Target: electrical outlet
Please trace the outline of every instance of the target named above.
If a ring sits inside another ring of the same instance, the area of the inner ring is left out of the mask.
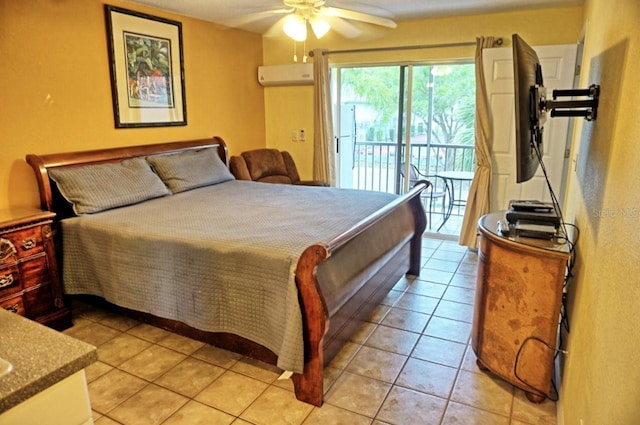
[[[300,129],[299,132],[299,141],[306,141],[306,136],[305,129]]]
[[[298,141],[298,132],[296,131],[292,131],[291,136],[291,141],[296,142]]]

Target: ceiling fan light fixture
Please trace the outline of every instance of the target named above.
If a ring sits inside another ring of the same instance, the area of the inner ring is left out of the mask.
[[[283,30],[285,34],[294,40],[301,42],[306,40],[307,36],[307,30],[306,21],[300,16],[296,14],[290,14],[287,18],[283,26]]]
[[[330,24],[325,20],[321,18],[315,17],[317,16],[312,16],[309,20],[312,29],[317,39],[319,39],[326,35],[331,28]]]

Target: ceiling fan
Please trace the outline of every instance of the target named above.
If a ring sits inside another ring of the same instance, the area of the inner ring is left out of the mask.
[[[307,37],[307,26],[310,26],[316,38],[320,39],[332,28],[345,37],[354,38],[361,34],[360,30],[349,21],[362,22],[394,29],[398,25],[391,19],[381,16],[337,7],[325,6],[325,0],[283,0],[285,8],[270,10],[246,15],[240,20],[244,23],[266,18],[275,15],[284,15],[281,19],[283,32],[288,36],[296,41],[305,41]]]

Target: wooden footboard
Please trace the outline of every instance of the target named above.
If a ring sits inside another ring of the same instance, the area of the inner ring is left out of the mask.
[[[360,327],[397,281],[406,273],[418,276],[420,269],[421,241],[426,225],[426,218],[419,194],[427,185],[420,183],[410,191],[326,244],[314,244],[304,251],[297,264],[296,277],[302,309],[305,352],[304,373],[292,375],[297,399],[319,406],[323,403],[323,382],[325,366]],[[38,183],[42,208],[57,213],[60,220],[73,213],[47,174],[52,169],[123,160],[128,158],[212,147],[216,147],[226,164],[226,144],[218,137],[208,139],[48,155],[27,155],[27,161],[33,169]],[[277,358],[273,352],[248,340],[229,334],[215,334],[195,329],[181,323],[143,313],[127,311],[139,319],[245,355],[275,364]],[[346,272],[330,278],[325,267],[338,264],[334,270]],[[360,250],[360,246],[374,245],[380,242],[378,249]]]
[[[297,399],[319,406],[322,405],[324,391],[323,382],[325,366],[371,315],[373,311],[404,274],[418,275],[420,270],[421,241],[426,225],[426,217],[419,195],[427,185],[419,184],[404,196],[361,222],[326,245],[318,244],[309,247],[304,251],[297,264],[296,279],[301,299],[304,326],[305,356],[304,373],[292,375]],[[353,271],[353,276],[340,282],[341,291],[349,294],[348,299],[332,297],[323,292],[329,285],[324,285],[319,268],[333,257],[345,256],[349,246],[376,233],[385,231],[384,220],[392,218],[393,214],[401,208],[408,209],[413,219],[403,231],[395,232],[395,236],[382,233],[381,238],[392,238],[392,247],[383,253],[360,251],[359,255],[369,255],[364,265]]]

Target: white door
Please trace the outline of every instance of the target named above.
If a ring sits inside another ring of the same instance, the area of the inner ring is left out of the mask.
[[[530,181],[516,184],[515,123],[512,47],[484,49],[483,53],[484,69],[493,125],[491,208],[494,211],[507,209],[509,200],[514,199],[531,199],[551,201],[541,167]],[[569,118],[548,116],[544,127],[543,142],[543,160],[554,192],[559,198],[564,190],[562,186],[564,181],[563,176],[566,167],[565,154],[569,124]],[[533,46],[542,64],[544,84],[550,97],[553,89],[571,89],[573,85],[576,63],[577,45]]]

